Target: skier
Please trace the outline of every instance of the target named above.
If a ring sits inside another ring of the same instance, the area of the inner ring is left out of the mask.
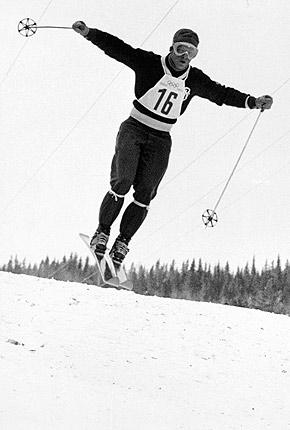
[[[100,206],[98,227],[90,242],[92,248],[98,258],[102,258],[106,250],[111,227],[120,212],[124,202],[124,197],[133,185],[134,191],[134,200],[126,209],[120,222],[120,233],[113,245],[109,255],[117,266],[121,264],[129,249],[128,244],[145,219],[148,211],[150,202],[156,195],[158,187],[167,168],[171,145],[170,131],[180,115],[184,113],[189,103],[194,96],[205,98],[220,106],[224,104],[241,108],[260,109],[270,109],[273,101],[271,97],[266,95],[257,98],[213,81],[199,69],[191,66],[190,63],[198,53],[199,38],[195,32],[189,29],[180,29],[174,35],[169,52],[165,57],[137,48],[132,47],[113,35],[94,28],[88,28],[83,21],[78,21],[73,24],[73,29],[102,50],[109,56],[131,68],[135,73],[135,98],[129,118],[122,123],[117,136],[115,152],[112,162],[110,181],[111,189],[106,194]]]

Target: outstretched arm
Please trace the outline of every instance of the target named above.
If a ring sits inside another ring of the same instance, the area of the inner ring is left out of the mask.
[[[134,48],[120,39],[108,33],[94,28],[90,28],[82,21],[76,21],[72,27],[75,31],[83,36],[101,49],[109,56],[116,60],[121,62],[134,70],[146,55],[148,55],[148,52],[141,49]]]
[[[197,95],[201,97],[206,98],[211,101],[220,105],[225,104],[230,106],[241,107],[247,107],[251,109],[270,109],[272,105],[273,101],[272,96],[264,95],[257,98],[253,96],[239,91],[233,88],[227,87],[216,82],[211,80],[207,75],[200,71],[200,84],[197,90]]]

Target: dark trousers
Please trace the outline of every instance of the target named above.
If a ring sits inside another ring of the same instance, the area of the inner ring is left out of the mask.
[[[169,133],[152,129],[140,123],[131,117],[130,117],[121,124],[117,137],[115,152],[112,162],[111,169],[111,190],[116,194],[107,193],[101,205],[99,219],[99,227],[104,231],[109,231],[112,224],[117,217],[121,209],[125,199],[117,196],[125,196],[133,185],[135,202],[130,204],[124,213],[121,222],[120,233],[129,241],[145,219],[150,202],[156,195],[159,184],[164,175],[167,168],[171,147],[171,137]]]

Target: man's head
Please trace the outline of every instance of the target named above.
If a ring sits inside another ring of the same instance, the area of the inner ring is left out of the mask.
[[[173,39],[172,45],[170,49],[170,54],[169,54],[172,66],[179,71],[183,70],[187,68],[191,60],[196,56],[198,52],[198,48],[199,40],[198,35],[193,31],[189,29],[180,29],[174,34]]]

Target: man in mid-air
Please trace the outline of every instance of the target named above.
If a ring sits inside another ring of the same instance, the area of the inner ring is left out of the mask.
[[[135,73],[135,98],[130,116],[121,124],[117,137],[115,151],[112,162],[110,181],[111,189],[106,194],[100,206],[98,227],[91,240],[91,247],[99,259],[103,257],[106,250],[112,224],[119,214],[123,205],[125,196],[133,185],[134,191],[134,199],[125,210],[120,223],[120,232],[111,249],[110,255],[115,265],[120,265],[129,250],[128,244],[147,216],[149,206],[167,169],[171,146],[170,130],[184,112],[194,96],[205,98],[220,106],[224,104],[240,108],[259,109],[270,109],[273,101],[270,96],[262,96],[257,98],[213,81],[198,68],[190,66],[190,62],[195,58],[198,52],[199,39],[197,34],[189,29],[180,29],[174,35],[169,52],[165,57],[137,48],[132,47],[113,35],[94,28],[88,28],[83,21],[78,21],[73,24],[73,29],[101,49],[109,56],[131,68]]]

